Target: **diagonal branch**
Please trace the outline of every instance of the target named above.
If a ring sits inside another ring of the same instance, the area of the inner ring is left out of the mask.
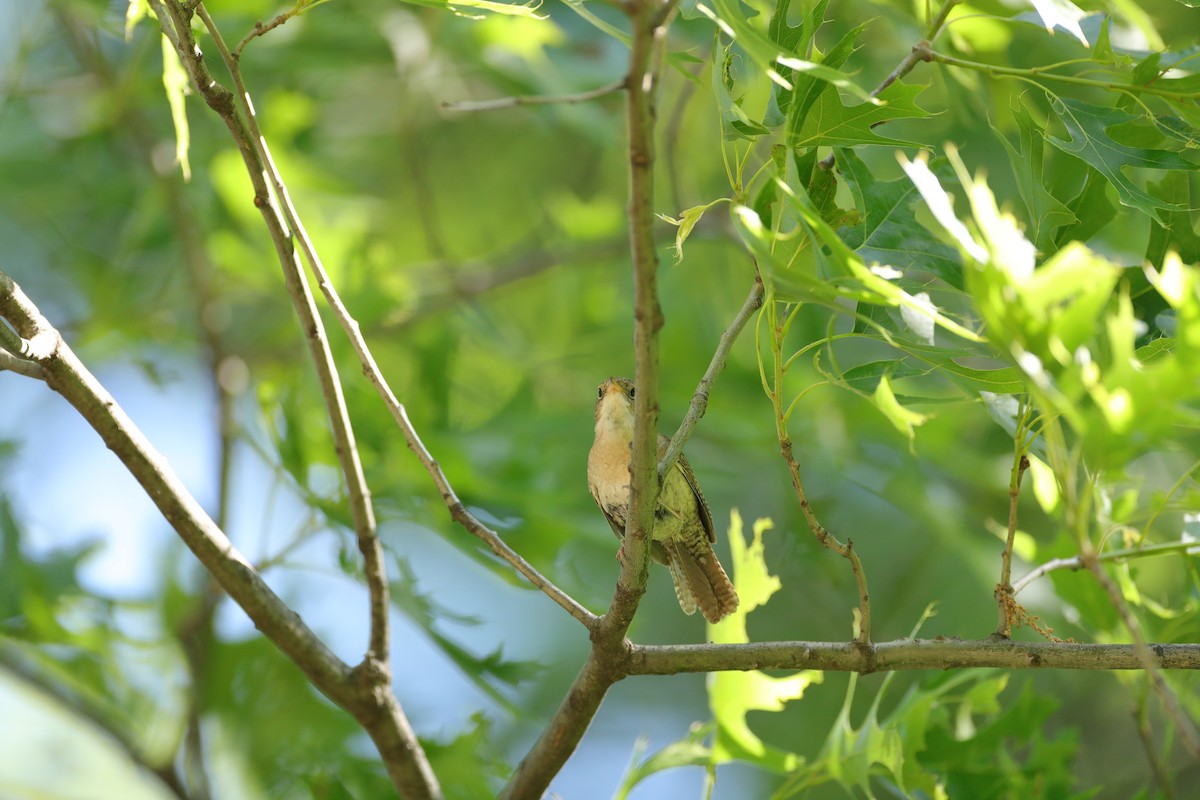
[[[307,337],[334,436],[335,448],[348,491],[350,510],[364,565],[370,600],[370,633],[367,654],[346,685],[353,690],[352,705],[345,705],[369,733],[379,749],[394,784],[405,793],[420,797],[440,797],[440,790],[425,755],[392,692],[388,651],[388,589],[372,505],[333,357],[314,300],[279,208],[272,200],[260,148],[261,134],[238,113],[238,103],[248,109],[248,99],[239,81],[237,97],[214,80],[203,59],[191,27],[192,9],[170,2],[151,0],[151,5],[167,38],[172,42],[196,90],[225,123],[238,146],[255,192],[255,204],[260,210],[277,253],[293,304]],[[206,12],[200,12],[228,62],[233,61]]]
[[[350,313],[329,277],[317,250],[295,208],[285,184],[261,132],[235,56],[228,51],[215,25],[201,4],[198,10],[223,57],[236,89],[252,145],[256,150],[258,174],[265,174],[280,203],[280,211],[316,281],[359,359],[364,373],[382,399],[405,437],[407,445],[420,459],[449,509],[452,518],[490,547],[493,551],[585,626],[590,627],[596,619],[594,615],[543,575],[504,542],[499,535],[470,513],[454,492],[436,460],[430,454],[378,366],[357,322]],[[372,650],[386,654],[387,585],[381,550],[376,536],[364,543],[360,536],[367,582],[372,595]]]
[[[664,322],[656,286],[657,261],[653,206],[655,51],[666,35],[665,21],[655,0],[631,0],[623,7],[630,18],[632,33],[625,95],[629,167],[629,201],[627,213],[634,284],[635,417],[632,446],[630,506],[623,543],[624,559],[609,609],[592,630],[592,651],[554,716],[514,773],[502,794],[503,798],[540,798],[577,746],[611,685],[625,676],[621,666],[628,656],[627,632],[645,589],[648,576],[648,549],[646,539],[653,526],[658,489],[657,472],[657,438],[659,358],[659,332]]]
[[[162,457],[101,384],[92,375],[16,283],[6,274],[0,271],[0,313],[27,339],[35,335],[45,341],[51,337],[56,344],[40,359],[48,385],[76,408],[147,492],[153,502],[201,562],[260,629],[274,643],[298,665],[320,690],[340,703],[350,671],[281,599],[277,596],[195,500]]]
[[[232,95],[213,81],[203,61],[193,47],[195,40],[190,24],[180,28],[180,19],[174,21],[183,46],[178,50],[196,87],[222,118],[238,143],[250,178],[256,192],[256,204],[262,213],[277,249],[290,295],[308,342],[331,423],[337,457],[346,483],[352,520],[364,565],[364,574],[370,599],[370,632],[366,660],[385,670],[389,660],[389,610],[388,587],[381,544],[378,539],[374,512],[340,381],[324,326],[289,234],[297,233],[296,222],[270,200],[270,189],[282,200],[279,190],[281,184],[255,117],[235,60],[229,52],[217,28],[202,3],[197,6],[197,12],[229,68],[236,90]],[[236,103],[223,103],[219,109],[209,98],[209,94],[218,95],[218,88]],[[264,176],[272,178],[270,188]]]
[[[699,421],[706,412],[711,388],[716,379],[724,369],[732,346],[752,315],[762,306],[764,295],[764,286],[756,265],[755,278],[751,289],[741,309],[721,336],[708,368],[697,386],[687,412],[658,466],[659,480],[667,474],[676,461]]]

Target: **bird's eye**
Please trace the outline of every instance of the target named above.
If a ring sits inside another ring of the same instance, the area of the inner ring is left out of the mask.
[[[602,386],[598,388],[598,398],[602,398],[604,394],[604,390]]]
[[[635,395],[635,388],[630,386],[629,391],[629,395],[630,399],[633,399]]]

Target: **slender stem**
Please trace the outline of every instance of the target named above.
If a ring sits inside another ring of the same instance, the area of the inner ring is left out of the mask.
[[[542,575],[502,540],[499,535],[481,522],[461,503],[438,464],[426,448],[406,412],[387,382],[361,332],[361,327],[349,312],[332,282],[307,231],[295,209],[281,176],[260,133],[236,61],[227,56],[226,64],[244,101],[244,111],[251,134],[261,146],[260,155],[281,206],[281,211],[317,281],[318,285],[351,343],[367,377],[385,403],[405,437],[407,445],[418,457],[433,480],[453,519],[482,541],[580,622],[590,627],[596,617]],[[381,550],[376,555],[374,546],[366,568],[368,584],[375,592],[374,608],[382,602],[380,619],[386,619],[387,590]],[[211,31],[222,53],[227,53],[214,26]],[[372,633],[373,640],[385,630]]]
[[[937,62],[956,67],[984,72],[995,77],[1008,77],[1037,82],[1038,78],[1062,83],[1128,93],[1132,95],[1147,94],[1178,100],[1194,100],[1195,93],[1173,91],[1160,88],[1151,84],[1133,84],[1093,79],[1044,71],[1040,68],[1018,68],[1001,66],[958,58],[934,50],[926,45],[921,52],[925,60]]]
[[[938,11],[930,21],[925,32],[925,38],[911,49],[887,77],[869,93],[871,97],[877,97],[895,82],[913,70],[918,63],[931,60],[926,55],[931,42],[935,40],[943,28],[950,13],[961,0],[944,0]],[[820,167],[827,170],[831,168],[835,159],[832,152],[818,163]]]
[[[656,288],[657,257],[654,230],[654,70],[652,62],[657,43],[667,32],[661,22],[670,15],[657,16],[656,0],[631,0],[623,7],[631,20],[629,68],[625,95],[630,169],[628,219],[634,286],[635,416],[632,448],[630,509],[623,544],[624,559],[609,610],[592,629],[592,649],[586,662],[557,711],[512,776],[500,796],[509,800],[541,797],[576,748],[611,685],[623,677],[629,646],[625,637],[646,587],[648,552],[646,540],[653,525],[658,486],[656,467],[657,442],[659,347],[658,337],[663,321]]]
[[[1027,432],[1031,407],[1027,400],[1023,398],[1016,418],[1017,422],[1014,438],[1014,461],[1010,472],[1009,497],[1009,512],[1006,542],[1002,555],[1001,577],[993,593],[997,602],[999,619],[995,635],[1001,637],[1008,637],[1011,633],[1013,623],[1017,616],[1013,588],[1011,584],[1011,561],[1017,527],[1019,497],[1022,478],[1030,463],[1026,455],[1029,439]]]
[[[235,59],[239,59],[242,51],[250,41],[289,21],[297,13],[295,8],[282,12],[268,23],[264,24],[261,20],[255,22],[252,28],[233,49],[231,54]]]
[[[38,380],[44,380],[44,372],[37,362],[26,360],[7,351],[0,349],[0,371],[9,371]]]
[[[453,112],[478,112],[512,108],[522,106],[562,104],[575,104],[592,100],[622,91],[626,86],[626,79],[622,79],[591,90],[559,95],[539,95],[515,96],[476,101],[442,102],[441,108]]]
[[[755,278],[751,289],[741,309],[720,337],[718,346],[705,373],[699,383],[691,401],[688,411],[673,437],[667,450],[658,465],[658,472],[661,481],[675,463],[699,421],[706,412],[711,388],[716,379],[725,367],[732,346],[749,319],[763,305],[764,285],[756,267]]]
[[[1094,558],[1100,563],[1180,553],[1200,553],[1200,544],[1193,541],[1178,541],[1098,553]],[[1080,556],[1053,559],[1037,567],[1016,581],[1013,585],[1014,596],[1038,579],[1051,572],[1062,569],[1079,570],[1085,566]]]
[[[381,543],[378,539],[374,510],[339,377],[322,320],[294,249],[288,240],[286,249],[287,257],[281,259],[291,296],[304,329],[308,334],[311,353],[320,380],[335,441],[335,448],[347,487],[351,516],[363,562],[364,575],[369,595],[370,632],[366,658],[386,665],[390,659],[389,610],[389,590]],[[282,236],[290,231],[301,243],[301,248],[323,289],[328,280],[307,234],[295,213],[261,131],[237,61],[228,50],[219,30],[201,2],[196,11],[211,36],[234,83],[236,98],[255,158],[246,165],[260,174],[251,180],[269,184],[281,206],[270,203],[261,210]],[[339,301],[337,308],[345,312]]]
[[[812,533],[823,547],[833,550],[849,561],[856,581],[859,598],[859,628],[855,642],[860,646],[869,647],[871,618],[868,587],[864,569],[851,539],[844,544],[821,525],[810,505],[798,465],[793,453],[793,444],[787,429],[787,419],[782,404],[784,380],[783,345],[787,330],[795,316],[794,308],[783,325],[778,324],[776,314],[772,311],[769,320],[773,327],[772,349],[774,365],[773,386],[769,394],[774,409],[777,436],[780,446],[780,452],[788,468],[799,504]]]
[[[327,408],[341,470],[348,489],[350,511],[364,563],[370,599],[370,633],[367,653],[360,665],[341,681],[336,696],[327,685],[317,685],[351,712],[373,739],[394,784],[401,792],[414,797],[441,797],[441,790],[415,734],[400,707],[390,686],[387,585],[371,501],[329,343],[285,220],[273,198],[266,176],[265,144],[252,114],[241,115],[239,106],[248,113],[249,100],[236,68],[231,70],[237,90],[236,95],[218,83],[210,73],[194,37],[191,9],[163,0],[150,0],[165,35],[173,43],[194,87],[226,125],[240,151],[255,194],[255,205],[259,208],[282,267],[287,288],[308,343]],[[237,66],[202,4],[197,9],[227,65]]]

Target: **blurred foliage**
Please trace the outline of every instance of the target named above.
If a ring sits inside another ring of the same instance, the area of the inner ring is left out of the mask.
[[[957,3],[924,62],[870,100],[869,95],[927,34],[928,4],[861,0],[686,0],[671,28],[659,98],[663,426],[673,427],[759,267],[769,290],[763,314],[736,345],[688,451],[718,519],[733,507],[759,523],[746,550],[739,522],[729,532],[744,600],[736,640],[851,638],[855,584],[844,562],[813,541],[778,455],[773,390],[820,521],[861,555],[870,581],[875,640],[921,633],[979,639],[991,632],[1015,447],[1034,461],[1020,498],[1015,577],[1050,559],[1179,543],[1161,555],[1105,563],[1148,640],[1196,641],[1200,584],[1195,555],[1200,354],[1198,14],[1192,2]],[[473,114],[453,110],[457,101],[589,91],[624,76],[623,18],[613,6],[570,0],[539,5],[369,1],[300,3],[287,23],[247,43],[240,59],[267,140],[328,269],[414,422],[460,496],[528,560],[595,611],[607,605],[616,571],[612,540],[583,483],[595,384],[632,371],[631,288],[625,244],[626,136],[619,97]],[[219,120],[185,92],[141,3],[52,0],[0,6],[0,234],[8,270],[91,365],[137,364],[151,384],[171,384],[188,365],[234,396],[236,445],[230,493],[232,539],[262,545],[258,558],[289,598],[309,599],[319,569],[354,587],[360,569],[321,404],[240,159]],[[555,788],[566,796],[653,796],[649,781],[697,765],[715,777],[715,796],[1109,797],[1195,795],[1200,774],[1142,675],[979,673],[926,676],[714,675],[708,692],[611,697],[600,714],[663,740],[626,770],[592,733]],[[174,765],[190,714],[199,715],[213,787],[243,797],[380,797],[388,782],[367,739],[267,643],[220,627],[188,664],[205,582],[182,547],[164,550],[151,594],[106,596],[78,575],[104,541],[83,530],[68,547],[33,547],[53,513],[0,490],[0,665],[129,741],[149,765]],[[577,670],[587,637],[448,519],[439,497],[337,334],[333,341],[389,555],[397,628],[398,688],[450,797],[481,798],[498,788]],[[1045,576],[1016,598],[1059,637],[1123,643],[1131,637],[1107,594],[1085,570]],[[703,628],[678,614],[665,576],[656,573],[631,635],[641,642],[699,641]],[[206,3],[230,44],[288,7],[216,0]],[[306,613],[322,633],[339,634],[364,606],[315,602]],[[1165,674],[1191,719],[1200,718],[1195,676]],[[38,442],[0,443],[0,470],[19,470]],[[453,723],[422,723],[421,706],[466,708]],[[761,784],[717,765],[733,762],[761,768]],[[1032,427],[1014,443],[1022,402]],[[304,509],[291,520],[280,497]]]

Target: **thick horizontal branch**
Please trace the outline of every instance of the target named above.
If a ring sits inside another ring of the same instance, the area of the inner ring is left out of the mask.
[[[1132,670],[1144,668],[1133,645],[1123,645],[943,639],[925,640],[905,639],[869,645],[847,642],[805,642],[801,641],[733,644],[672,645],[633,645],[626,674],[667,675],[692,672],[813,669],[864,673],[904,670],[939,670],[969,668],[1096,670]],[[1200,644],[1152,644],[1151,648],[1160,669],[1200,669]]]

